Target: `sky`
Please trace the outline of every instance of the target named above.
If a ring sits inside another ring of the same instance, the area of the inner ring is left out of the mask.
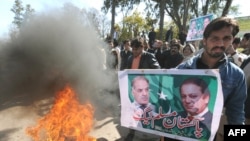
[[[64,2],[70,2],[81,9],[84,8],[88,9],[89,8],[95,8],[99,11],[103,4],[103,0],[21,0],[23,4],[23,5],[30,4],[33,9],[35,9],[36,12],[40,12],[48,10],[46,9],[62,7]],[[1,18],[0,27],[0,37],[2,37],[8,35],[8,31],[10,26],[11,26],[12,20],[13,22],[14,13],[10,11],[13,5],[15,0],[0,0],[0,20]],[[247,4],[245,4],[246,0],[234,0],[232,5],[236,5],[238,4],[240,6],[239,11],[241,14],[238,16],[250,16],[250,12],[248,8],[249,8]],[[116,20],[119,21],[119,20],[120,19]]]
[[[94,8],[98,10],[102,7],[103,1],[101,0],[21,0],[23,6],[26,6],[26,4],[30,4],[33,9],[35,9],[36,12],[40,12],[45,11],[48,9],[57,8],[62,7],[64,3],[69,2],[73,3],[73,4],[81,9],[84,8],[88,9],[89,8]],[[14,13],[10,11],[10,10],[14,4],[14,1],[16,0],[0,0],[0,20],[1,18],[0,27],[0,37],[7,35],[10,26],[13,20],[14,14]]]

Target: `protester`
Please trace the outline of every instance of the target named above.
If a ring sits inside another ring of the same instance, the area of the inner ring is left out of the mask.
[[[162,49],[163,45],[163,41],[159,40],[155,40],[154,45],[153,43],[154,50],[154,54],[161,67],[163,66],[162,53],[163,52]]]
[[[153,44],[156,38],[156,33],[153,27],[152,30],[148,33],[149,43],[150,48],[153,48]]]
[[[124,70],[125,69],[127,65],[128,59],[129,56],[132,55],[132,48],[130,46],[130,40],[126,39],[128,40],[124,40],[123,43],[124,49],[120,52],[121,62],[120,70]]]
[[[240,37],[235,37],[232,44],[234,49],[237,50],[239,47],[240,49],[240,44],[241,40]]]
[[[191,44],[189,43],[185,45],[183,49],[183,57],[184,57],[183,61],[185,61],[189,59],[194,56],[195,51],[196,53],[195,47]]]
[[[245,102],[245,116],[246,120],[245,123],[246,125],[250,125],[250,108],[249,110],[250,104],[250,62],[249,64],[250,60],[250,57],[248,57],[243,63],[241,66],[241,69],[243,69],[245,75],[247,86],[247,98]]]
[[[108,40],[107,42],[109,47],[108,50],[108,52],[106,56],[106,66],[112,70],[116,70],[115,71],[120,67],[118,67],[119,63],[119,59],[120,53],[119,55],[120,51],[119,48],[114,46],[114,42],[112,40]]]
[[[154,54],[155,51],[152,47],[151,49],[147,41],[145,39],[144,41],[144,45],[143,43],[144,47],[144,51]]]
[[[247,55],[250,55],[250,33],[246,33],[243,35],[243,39],[241,41],[240,46],[243,48],[245,49],[241,52]]]
[[[234,49],[236,48],[232,47],[234,46],[233,45],[229,46],[226,50],[226,53],[230,61],[234,63],[238,66],[240,67],[243,62],[247,57],[247,55],[243,53],[241,53]]]
[[[166,50],[169,50],[170,49],[169,44],[169,42],[164,42],[162,48],[162,52]]]
[[[236,35],[239,31],[239,26],[236,20],[226,17],[221,17],[215,19],[208,24],[203,34],[203,39],[204,51],[200,54],[177,66],[178,69],[219,69],[222,85],[224,101],[225,114],[222,115],[222,118],[220,122],[220,127],[217,133],[216,140],[223,140],[224,135],[223,134],[223,122],[227,121],[227,124],[232,125],[243,125],[245,120],[244,103],[246,99],[246,86],[244,73],[241,69],[231,62],[228,59],[225,54],[225,50],[231,45]],[[224,116],[228,119],[226,121]]]
[[[164,65],[161,67],[167,69],[174,68],[182,62],[184,58],[182,54],[180,52],[180,48],[182,48],[180,43],[175,43],[177,44],[171,44],[170,46],[170,50],[167,50],[162,53],[162,64]]]
[[[165,41],[168,42],[170,42],[173,38],[173,26],[170,26],[169,30],[167,30],[165,37]]]
[[[119,42],[118,41],[114,39],[113,42],[113,46],[112,51],[116,56],[117,62],[115,68],[116,70],[120,70],[121,59],[120,56],[121,48],[120,50]]]
[[[128,59],[128,63],[126,68],[129,69],[160,69],[160,66],[157,60],[154,55],[154,54],[144,51],[143,43],[143,39],[135,39],[131,41],[132,53],[133,53]]]
[[[245,76],[247,84],[247,95],[248,95],[246,100],[245,103],[245,117],[246,119],[245,124],[250,125],[250,108],[249,110],[250,104],[250,62],[249,64],[250,60],[250,58],[248,55],[248,58],[244,60],[240,67],[242,68],[240,69],[243,69]],[[242,38],[240,45],[241,43],[241,46],[245,48],[245,52],[246,51],[250,49],[250,33],[245,33],[243,36],[243,40]]]
[[[181,31],[181,33],[180,31],[178,35],[180,40],[181,45],[184,45],[186,41],[187,35],[186,31],[184,30]]]

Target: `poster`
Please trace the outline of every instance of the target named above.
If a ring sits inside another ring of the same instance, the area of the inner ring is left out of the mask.
[[[121,101],[121,124],[122,126],[140,131],[153,134],[181,140],[195,140],[212,141],[218,128],[223,106],[223,99],[220,76],[218,70],[196,70],[164,69],[154,70],[148,69],[150,70],[129,70],[119,71],[118,75]],[[199,87],[195,85],[188,85],[189,81],[193,82],[193,80],[198,81]],[[193,118],[191,119],[188,111],[192,114]],[[209,116],[206,118],[207,112]],[[203,86],[202,90],[200,86]],[[204,107],[202,111],[201,107]],[[197,115],[193,114],[197,112]]]
[[[187,36],[186,41],[192,41],[199,40],[203,39],[203,33],[206,27],[210,22],[211,20],[212,22],[213,16],[212,14],[208,14],[210,15],[203,16],[193,19],[190,20],[189,28]]]

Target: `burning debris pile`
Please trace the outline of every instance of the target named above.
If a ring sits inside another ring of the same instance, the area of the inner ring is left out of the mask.
[[[63,141],[67,140],[82,141],[96,141],[93,137],[88,136],[89,131],[93,128],[93,119],[94,111],[93,107],[89,104],[81,105],[78,100],[75,93],[70,86],[66,86],[65,89],[57,93],[55,99],[55,103],[49,113],[45,116],[41,118],[36,126],[27,128],[27,134],[31,136],[34,141],[40,141],[41,139],[45,139],[49,141]]]

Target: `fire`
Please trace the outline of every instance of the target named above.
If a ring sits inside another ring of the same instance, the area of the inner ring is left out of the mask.
[[[25,132],[32,137],[34,141],[96,141],[96,139],[92,137],[88,136],[88,134],[92,128],[93,124],[93,117],[94,111],[92,105],[90,104],[81,105],[78,101],[75,93],[70,86],[66,86],[63,90],[57,93],[55,97],[55,102],[52,108],[49,113],[40,119],[39,118],[38,124],[34,127],[28,127]]]

